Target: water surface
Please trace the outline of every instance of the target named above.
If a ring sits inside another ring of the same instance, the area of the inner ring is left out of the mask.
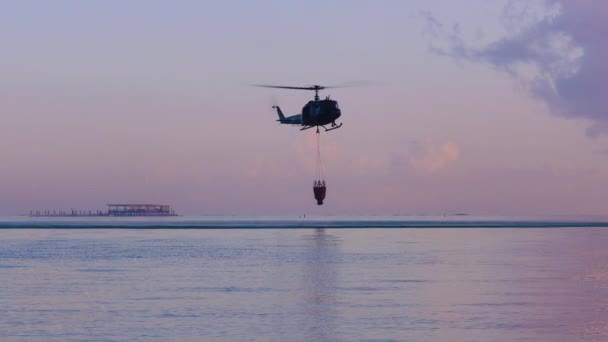
[[[0,340],[56,341],[75,340],[207,340],[215,338],[228,340],[325,341],[348,340],[388,341],[608,341],[608,228],[546,228],[330,229],[28,229],[2,229],[0,236]]]

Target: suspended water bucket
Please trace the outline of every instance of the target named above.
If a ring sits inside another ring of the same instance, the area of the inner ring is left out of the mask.
[[[325,181],[324,181],[319,180],[314,182],[313,188],[314,196],[317,201],[317,205],[322,205],[324,200],[326,196],[326,188]]]

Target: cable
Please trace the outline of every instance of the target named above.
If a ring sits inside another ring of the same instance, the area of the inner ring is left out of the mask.
[[[317,150],[316,171],[317,181],[323,181],[324,183],[324,169],[321,156],[320,136],[320,132],[318,130],[316,133]]]

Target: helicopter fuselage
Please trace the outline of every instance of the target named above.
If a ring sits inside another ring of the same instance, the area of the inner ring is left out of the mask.
[[[302,109],[302,113],[286,117],[278,106],[274,106],[279,117],[278,121],[282,124],[298,125],[302,126],[301,130],[307,129],[320,126],[324,127],[326,131],[338,128],[342,125],[336,125],[335,120],[341,116],[341,111],[336,101],[325,98],[327,99],[309,101]],[[331,125],[330,129],[326,128],[325,125]]]
[[[341,111],[336,100],[324,99],[326,100],[318,100],[310,101],[302,108],[302,126],[321,126],[335,123],[335,120],[341,116]]]

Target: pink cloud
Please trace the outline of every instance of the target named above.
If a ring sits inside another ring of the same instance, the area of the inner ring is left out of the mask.
[[[438,147],[432,143],[427,143],[424,151],[421,156],[410,156],[410,162],[415,169],[419,171],[433,173],[438,171],[446,167],[451,162],[458,160],[460,155],[460,150],[457,144],[453,142],[448,142]]]
[[[317,151],[317,138],[316,133],[312,130],[307,132],[303,132],[303,134],[297,138],[293,148],[298,161],[301,165],[309,171],[313,171],[316,169]],[[320,137],[321,151],[321,158],[324,163],[330,160],[333,161],[337,161],[340,159],[341,155],[340,151],[337,145],[328,139],[328,135],[321,133]]]

